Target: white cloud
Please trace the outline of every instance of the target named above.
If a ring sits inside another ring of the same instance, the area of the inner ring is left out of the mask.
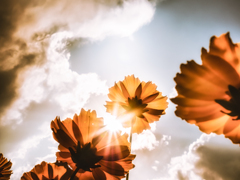
[[[31,166],[28,162],[28,164],[23,165],[25,166],[20,166],[15,168],[12,175],[11,174],[11,179],[15,180],[20,179],[23,174],[23,172],[27,172],[31,170],[33,167],[31,167]]]
[[[157,139],[154,133],[156,129],[156,122],[150,124],[151,128],[151,130],[144,130],[142,133],[138,134],[135,133],[133,134],[132,149],[134,151],[136,150],[147,149],[151,151],[151,150],[155,149],[155,147],[159,146],[159,143],[161,146],[165,146],[168,145],[170,140],[171,140],[171,136],[165,135],[163,135],[161,140],[159,142]]]
[[[153,150],[155,147],[159,145],[159,141],[157,140],[155,136],[151,130],[145,130],[140,134],[133,134],[132,147],[132,149],[133,151],[143,149]]]
[[[163,135],[161,141],[160,139],[160,144],[165,146],[169,145],[170,139],[171,141],[171,136],[167,135]]]
[[[38,33],[39,38],[44,37],[44,33],[53,31],[65,30],[73,32],[75,37],[89,38],[94,39],[101,39],[107,36],[112,35],[128,36],[137,30],[142,26],[152,20],[155,10],[155,2],[146,0],[118,0],[120,1],[112,0],[65,0],[53,1],[48,0],[43,2],[40,2],[26,11],[25,18],[21,20],[22,26],[17,35],[24,37],[29,34]],[[34,29],[30,28],[32,25]]]
[[[90,40],[99,40],[111,35],[129,36],[145,24],[151,21],[155,11],[155,4],[153,1],[143,0],[118,1],[110,0],[68,0],[52,1],[48,0],[43,2],[39,2],[31,6],[25,11],[25,15],[21,21],[15,36],[27,40],[28,53],[38,54],[38,59],[41,59],[42,64],[37,64],[20,73],[17,81],[20,87],[18,91],[19,96],[2,118],[2,124],[9,124],[13,122],[21,123],[23,119],[22,115],[31,102],[40,103],[47,99],[60,105],[66,116],[70,116],[81,108],[87,101],[92,93],[98,95],[107,93],[107,88],[104,81],[100,80],[97,75],[93,73],[80,75],[74,72],[69,69],[69,62],[70,55],[68,51],[69,43],[73,42],[82,38]],[[33,35],[36,37],[32,40]]]
[[[202,134],[199,139],[198,139],[190,145],[187,152],[184,152],[184,154],[180,156],[172,158],[170,163],[168,166],[169,169],[168,172],[170,176],[169,179],[177,180],[175,179],[184,180],[193,180],[191,179],[198,180],[202,180],[201,174],[202,174],[200,169],[196,169],[195,166],[196,163],[199,159],[200,158],[196,152],[197,149],[202,146],[207,142],[209,141],[211,137],[215,136],[215,134],[211,134],[207,135],[208,134]]]
[[[15,150],[10,151],[6,156],[9,157],[13,165],[11,169],[13,170],[13,174],[11,175],[11,179],[20,179],[20,178],[24,172],[28,172],[29,171],[37,164],[43,161],[43,160],[47,160],[49,162],[55,162],[56,158],[55,154],[57,150],[58,143],[53,139],[52,135],[51,130],[48,123],[43,123],[41,126],[36,129],[37,133],[33,136],[26,139],[19,143],[18,148]],[[48,149],[47,151],[46,153],[46,149]]]
[[[19,91],[19,98],[14,102],[12,106],[3,119],[3,124],[11,123],[14,119],[19,124],[22,120],[22,112],[29,106],[31,102],[41,103],[42,101],[47,100],[50,102],[55,103],[61,107],[64,114],[64,118],[68,116],[72,117],[74,113],[78,113],[79,111],[87,101],[91,94],[101,95],[102,94],[107,94],[108,88],[105,81],[100,80],[96,73],[83,74],[79,75],[79,74],[69,69],[69,53],[65,51],[66,45],[63,37],[70,35],[67,33],[56,33],[50,38],[50,42],[49,47],[46,54],[47,61],[44,65],[31,67],[18,77],[23,81]]]

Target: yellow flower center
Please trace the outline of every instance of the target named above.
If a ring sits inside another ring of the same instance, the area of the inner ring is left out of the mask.
[[[135,98],[130,99],[129,97],[128,100],[128,106],[124,106],[123,104],[123,109],[124,107],[126,111],[127,110],[130,113],[134,113],[137,117],[141,118],[145,117],[141,114],[147,111],[145,108],[146,108],[147,104],[143,104],[142,101],[142,99],[138,99],[138,98],[136,95]]]

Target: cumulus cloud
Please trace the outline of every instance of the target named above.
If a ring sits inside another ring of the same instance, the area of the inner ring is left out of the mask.
[[[136,150],[145,149],[152,150],[157,146],[159,145],[159,141],[156,138],[152,131],[148,130],[144,130],[141,134],[133,134],[132,150],[134,151]]]
[[[172,158],[170,163],[168,166],[169,169],[168,172],[170,176],[169,178],[172,179],[177,180],[175,179],[184,180],[189,180],[193,179],[196,180],[200,180],[202,179],[201,174],[201,170],[196,168],[195,165],[198,160],[199,162],[200,157],[199,156],[196,152],[198,148],[202,147],[205,143],[209,141],[211,137],[215,136],[215,134],[209,134],[211,135],[203,134],[202,134],[199,139],[198,139],[189,146],[188,151],[184,152],[184,154],[180,156]]]
[[[234,149],[230,147],[226,147],[210,146],[210,143],[206,144],[213,137],[217,135],[213,134],[202,134],[199,139],[198,139],[189,146],[187,151],[185,151],[183,155],[171,158],[171,160],[168,166],[168,172],[169,173],[157,179],[162,180],[193,180],[191,179],[198,180],[208,179],[215,180],[234,180],[240,178],[240,158],[239,154],[238,149],[234,150]]]
[[[54,1],[50,0],[30,2],[23,0],[20,1],[12,0],[7,2],[1,2],[0,16],[1,30],[1,47],[0,51],[1,59],[1,64],[0,79],[4,79],[1,82],[1,93],[2,99],[0,107],[1,115],[5,114],[6,110],[14,106],[12,112],[7,114],[3,119],[15,119],[21,117],[21,112],[15,109],[19,103],[13,105],[16,99],[23,98],[23,92],[33,89],[40,83],[44,84],[42,87],[37,87],[34,101],[40,102],[44,98],[39,95],[43,94],[45,79],[55,73],[55,76],[60,75],[57,72],[67,73],[58,68],[64,66],[69,68],[68,61],[70,55],[66,51],[72,43],[80,41],[83,39],[90,40],[98,40],[110,35],[114,35],[127,36],[131,34],[143,25],[151,21],[155,10],[155,2],[144,0],[133,0],[129,1],[121,0],[72,0],[68,1],[66,0]],[[31,88],[26,89],[32,81],[27,78],[36,78]],[[24,106],[20,105],[20,110],[28,106],[28,102]],[[71,79],[75,78],[76,73],[71,73]],[[55,65],[55,72],[53,69],[50,65]],[[23,83],[25,87],[19,88]],[[25,102],[30,100],[29,96]],[[43,96],[47,96],[45,92]]]
[[[69,53],[59,53],[59,49],[64,47],[65,43],[61,41],[59,41],[58,36],[64,36],[61,32],[60,35],[57,33],[50,38],[49,48],[46,53],[48,61],[41,66],[42,67],[33,66],[17,77],[20,79],[24,79],[19,90],[19,95],[18,99],[14,102],[10,110],[8,110],[3,120],[3,124],[9,123],[12,119],[18,122],[19,124],[22,120],[22,111],[28,107],[31,102],[41,103],[42,102],[48,100],[49,102],[53,102],[60,105],[61,109],[65,114],[64,119],[67,115],[71,117],[74,113],[78,112],[81,107],[86,103],[91,94],[95,94],[98,95],[107,93],[107,86],[105,85],[105,81],[101,81],[96,74],[93,73],[80,75],[74,72],[69,69]]]
[[[0,105],[0,114],[2,115],[5,111],[12,103],[19,96],[17,91],[18,85],[16,81],[18,74],[22,71],[29,65],[38,63],[40,57],[41,56],[37,57],[36,53],[32,52],[25,41],[18,37],[15,37],[14,34],[18,28],[18,23],[20,19],[23,15],[25,10],[29,5],[29,1],[23,0],[15,1],[17,0],[11,0],[7,1],[0,1],[0,26],[1,24],[0,33],[0,45],[1,43],[0,50],[0,84],[1,85],[0,92],[0,96],[1,100]]]
[[[146,149],[150,151],[154,149],[158,146],[161,145],[161,147],[166,146],[168,145],[171,139],[171,136],[166,135],[162,135],[162,138],[158,141],[154,133],[156,129],[156,124],[155,122],[150,124],[151,128],[151,130],[144,130],[142,133],[138,134],[133,134],[132,149],[133,151]]]
[[[25,18],[21,19],[22,26],[18,33],[20,35],[26,34],[26,31],[31,31],[30,35],[34,34],[34,38],[40,39],[46,36],[46,33],[51,33],[55,31],[65,30],[70,31],[77,37],[100,39],[110,35],[117,35],[126,36],[130,35],[140,27],[145,24],[151,21],[155,10],[155,1],[139,0],[75,0],[62,0],[58,1],[47,0],[38,2],[25,12]],[[29,29],[34,25],[34,31]]]

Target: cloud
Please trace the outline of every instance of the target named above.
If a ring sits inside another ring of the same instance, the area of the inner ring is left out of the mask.
[[[19,21],[23,15],[25,10],[29,5],[29,1],[23,0],[15,1],[17,0],[11,0],[7,1],[0,1],[0,26],[1,24],[0,32],[0,45],[1,43],[0,50],[0,86],[1,84],[0,93],[0,100],[1,98],[0,107],[0,114],[2,115],[9,106],[11,106],[12,102],[17,99],[18,95],[17,89],[18,85],[16,81],[18,75],[22,70],[29,65],[38,63],[38,59],[35,53],[31,52],[31,48],[29,48],[25,41],[24,41],[19,37],[15,37],[14,34],[17,30]]]
[[[30,2],[23,0],[18,1],[12,0],[7,2],[1,2],[0,6],[2,7],[0,13],[0,23],[2,28],[0,33],[2,46],[0,50],[1,64],[0,73],[1,87],[0,96],[2,100],[0,104],[1,119],[5,121],[0,123],[5,125],[15,119],[18,119],[17,123],[21,122],[22,111],[33,101],[38,103],[44,100],[48,95],[45,86],[47,86],[54,92],[54,87],[62,89],[55,84],[59,83],[63,85],[65,82],[65,88],[74,86],[70,82],[75,84],[83,81],[74,79],[85,79],[70,71],[68,62],[70,55],[67,50],[75,43],[80,41],[99,40],[111,35],[129,36],[143,25],[151,21],[155,10],[155,1],[141,0],[135,0],[127,1],[121,0],[117,1],[113,0],[64,0],[56,1],[48,0],[36,2]],[[72,100],[67,102],[63,100],[70,97],[72,94],[69,90],[68,95],[62,93],[57,100],[61,105],[65,104],[65,108],[72,104]],[[61,78],[65,77],[71,78],[66,83],[66,78],[60,83],[60,80],[56,81],[56,77]],[[45,81],[51,77],[56,86],[49,84],[51,80]],[[85,103],[87,98],[86,97],[78,107]],[[97,83],[95,80],[88,82]],[[90,88],[95,89],[95,87]]]
[[[46,100],[53,102],[60,105],[61,109],[65,114],[64,119],[67,115],[71,117],[74,113],[78,112],[81,107],[86,103],[91,94],[96,94],[98,95],[107,93],[107,86],[105,85],[105,81],[101,81],[96,74],[93,73],[80,75],[74,72],[69,69],[69,53],[59,53],[57,50],[66,44],[58,39],[59,34],[54,34],[51,38],[48,51],[46,52],[46,56],[48,60],[45,64],[40,67],[33,66],[29,68],[18,77],[19,79],[23,79],[21,86],[18,91],[19,91],[19,96],[17,100],[13,103],[10,110],[6,114],[3,119],[2,123],[5,124],[9,123],[14,120],[19,124],[22,120],[22,113],[30,104],[32,102],[40,103]],[[65,36],[61,32],[61,37]]]
[[[215,134],[209,134],[211,135],[203,134],[202,134],[199,139],[198,139],[189,146],[188,151],[184,152],[184,154],[180,156],[172,158],[170,163],[168,166],[168,173],[170,177],[168,178],[170,179],[177,180],[175,179],[182,180],[189,180],[193,179],[196,180],[200,180],[202,179],[201,175],[200,170],[195,167],[195,164],[199,161],[200,157],[199,156],[196,152],[198,148],[202,147],[205,143],[209,141],[211,137],[215,136]]]
[[[202,134],[199,139],[198,139],[189,146],[187,151],[185,151],[183,155],[171,158],[171,160],[168,166],[168,174],[163,177],[160,177],[159,180],[163,180],[167,179],[172,180],[193,180],[191,179],[198,180],[206,179],[217,180],[234,180],[240,178],[240,158],[239,154],[238,149],[234,150],[233,148],[229,147],[220,147],[217,145],[211,147],[211,143],[205,144],[213,137],[217,135],[213,134]]]
[[[143,25],[150,22],[155,11],[155,1],[141,0],[79,0],[62,0],[58,1],[47,0],[38,2],[33,6],[25,11],[25,18],[21,18],[22,25],[18,32],[19,36],[30,34],[29,39],[34,34],[34,39],[40,39],[50,33],[63,30],[70,31],[77,37],[96,39],[101,39],[109,35],[115,35],[126,36],[130,35]],[[33,25],[34,30],[30,30]],[[25,33],[29,31],[31,33]]]
[[[56,158],[55,155],[57,148],[58,143],[53,140],[51,130],[49,127],[49,124],[45,122],[39,127],[35,129],[35,133],[34,135],[24,139],[24,140],[17,144],[17,148],[14,149],[10,151],[5,155],[10,158],[13,165],[12,167],[13,173],[13,174],[10,179],[20,179],[20,178],[24,172],[30,171],[34,166],[36,164],[43,161],[44,160],[49,160],[49,162],[55,162]]]
[[[166,146],[168,145],[171,139],[171,136],[166,135],[162,135],[161,139],[162,140],[158,141],[154,133],[156,129],[156,124],[155,122],[150,124],[151,128],[151,130],[144,130],[142,133],[138,134],[134,133],[133,135],[132,148],[133,151],[146,149],[150,151],[154,149],[158,146],[161,145],[161,147]]]
[[[141,134],[133,134],[132,149],[133,151],[143,149],[153,150],[155,147],[159,145],[159,140],[158,142],[155,136],[152,131],[148,130],[144,130]]]
[[[197,161],[195,165],[196,169],[200,169],[201,171],[200,175],[202,179],[225,180],[235,180],[239,178],[240,176],[240,160],[239,149],[234,150],[229,148],[228,147],[219,149],[220,148],[212,147],[208,147],[202,146],[197,149],[197,153],[200,159]]]

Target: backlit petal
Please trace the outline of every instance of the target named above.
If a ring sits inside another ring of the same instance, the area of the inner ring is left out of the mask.
[[[240,87],[240,53],[239,44],[233,44],[229,36],[229,32],[218,37],[212,37],[210,43],[210,49],[208,53],[203,47],[201,56],[202,60],[202,65],[197,64],[193,60],[181,65],[181,73],[178,73],[174,79],[176,83],[176,89],[178,93],[177,97],[170,99],[177,105],[175,114],[190,123],[197,125],[202,132],[209,133],[213,132],[219,134],[224,134],[227,138],[231,139],[233,143],[240,143],[240,136],[239,132],[240,128],[240,121],[234,120],[236,112],[230,114],[232,106],[229,101],[234,98],[238,101],[238,95],[234,95],[237,97],[233,97],[229,91],[229,87],[238,90]],[[229,115],[224,114],[229,112]],[[229,108],[227,110],[223,107]]]

